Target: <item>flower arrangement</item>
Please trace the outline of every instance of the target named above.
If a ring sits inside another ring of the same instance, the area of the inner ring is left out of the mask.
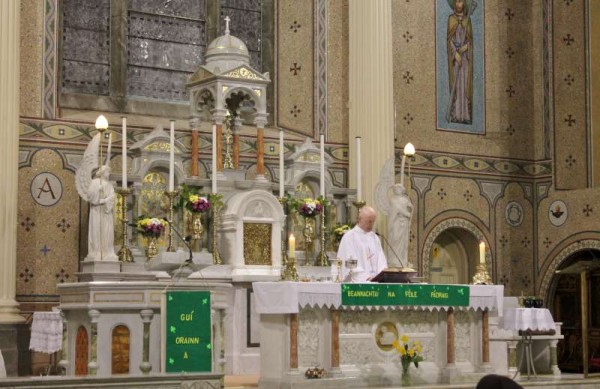
[[[416,340],[411,343],[410,344],[408,336],[404,335],[400,338],[400,341],[396,340],[393,342],[393,346],[400,355],[400,358],[402,366],[403,374],[406,374],[411,363],[415,363],[414,364],[417,369],[419,362],[423,361],[422,352],[422,348],[419,341]]]
[[[187,199],[186,206],[188,210],[194,213],[202,213],[207,211],[210,209],[211,205],[209,198],[201,194],[190,194]]]
[[[298,211],[302,216],[307,217],[315,217],[323,212],[323,203],[318,199],[306,198],[299,202],[298,207]]]
[[[333,233],[338,243],[340,242],[345,233],[351,230],[350,226],[347,224],[337,224],[333,230]]]
[[[157,238],[161,236],[167,226],[167,222],[163,220],[157,218],[153,218],[142,216],[136,221],[136,226],[139,232],[146,237],[150,237]]]

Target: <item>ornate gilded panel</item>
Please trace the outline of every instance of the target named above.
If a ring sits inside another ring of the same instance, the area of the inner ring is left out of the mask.
[[[122,324],[114,328],[112,335],[112,374],[129,374],[129,364],[130,342],[130,332],[128,328]]]
[[[245,265],[272,265],[272,254],[271,241],[272,225],[267,223],[244,223],[244,229],[243,246]]]
[[[159,172],[151,171],[144,178],[140,198],[141,205],[140,210],[140,215],[144,215],[150,217],[162,217],[169,214],[168,199],[164,193],[167,189],[167,182],[165,176]],[[158,239],[159,247],[166,247],[166,234]],[[147,244],[146,240],[143,236],[139,235],[139,245],[144,246]]]
[[[86,376],[88,373],[88,366],[89,344],[88,334],[86,329],[84,326],[80,326],[77,331],[76,335],[75,358],[75,376]]]

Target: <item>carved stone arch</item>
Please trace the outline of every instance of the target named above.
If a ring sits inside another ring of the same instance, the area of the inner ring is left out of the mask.
[[[245,94],[250,96],[255,105],[254,108],[255,112],[259,113],[262,112],[266,112],[266,108],[263,103],[263,99],[261,95],[263,91],[258,94],[256,90],[243,86],[235,86],[228,89],[223,96],[223,101],[225,101],[233,95],[237,93],[242,92]]]
[[[570,238],[570,242],[566,242],[566,246],[555,255],[541,276],[542,281],[541,281],[538,295],[542,297],[548,302],[549,307],[552,302],[552,297],[548,294],[552,292],[552,282],[555,280],[556,272],[564,261],[571,257],[575,253],[579,251],[591,249],[600,250],[600,239],[582,239],[575,236]],[[548,256],[552,259],[552,255]]]
[[[466,219],[458,217],[453,217],[441,221],[432,228],[426,238],[423,246],[422,263],[422,276],[426,281],[430,276],[430,260],[433,244],[440,235],[445,231],[452,228],[457,228],[466,230],[475,236],[478,241],[484,241],[486,244],[486,263],[490,264],[492,260],[492,256],[489,242],[484,233],[476,224]]]
[[[216,95],[214,87],[205,87],[193,92],[192,99],[192,110],[201,116],[203,120],[209,121],[212,117],[211,112],[216,106]]]
[[[294,190],[300,182],[306,182],[307,179],[315,183],[315,197],[317,197],[319,192],[320,172],[316,169],[312,169],[305,171],[298,175],[293,177],[290,183],[293,185]],[[326,168],[325,175],[325,185],[326,189],[333,188],[333,181],[330,174]],[[330,191],[326,190],[326,194]]]
[[[150,161],[146,164],[142,164],[140,167],[140,176],[143,181],[144,178],[148,173],[154,170],[158,170],[166,172],[167,176],[169,171],[169,165],[168,154],[166,159],[157,159]],[[187,176],[183,168],[183,163],[177,163],[177,160],[174,164],[174,175],[175,187],[177,187],[179,183],[183,183]]]

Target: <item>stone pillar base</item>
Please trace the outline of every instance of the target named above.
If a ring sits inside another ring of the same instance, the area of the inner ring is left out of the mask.
[[[28,325],[24,324],[0,324],[0,348],[5,363],[6,371],[8,377],[23,376],[27,376],[31,375],[31,354],[29,350],[30,334]]]

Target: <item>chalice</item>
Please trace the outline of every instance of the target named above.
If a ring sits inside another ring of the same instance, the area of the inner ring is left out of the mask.
[[[349,258],[347,260],[346,258],[345,265],[348,270],[349,270],[348,279],[349,279],[351,283],[353,279],[353,270],[357,268],[358,259]]]

